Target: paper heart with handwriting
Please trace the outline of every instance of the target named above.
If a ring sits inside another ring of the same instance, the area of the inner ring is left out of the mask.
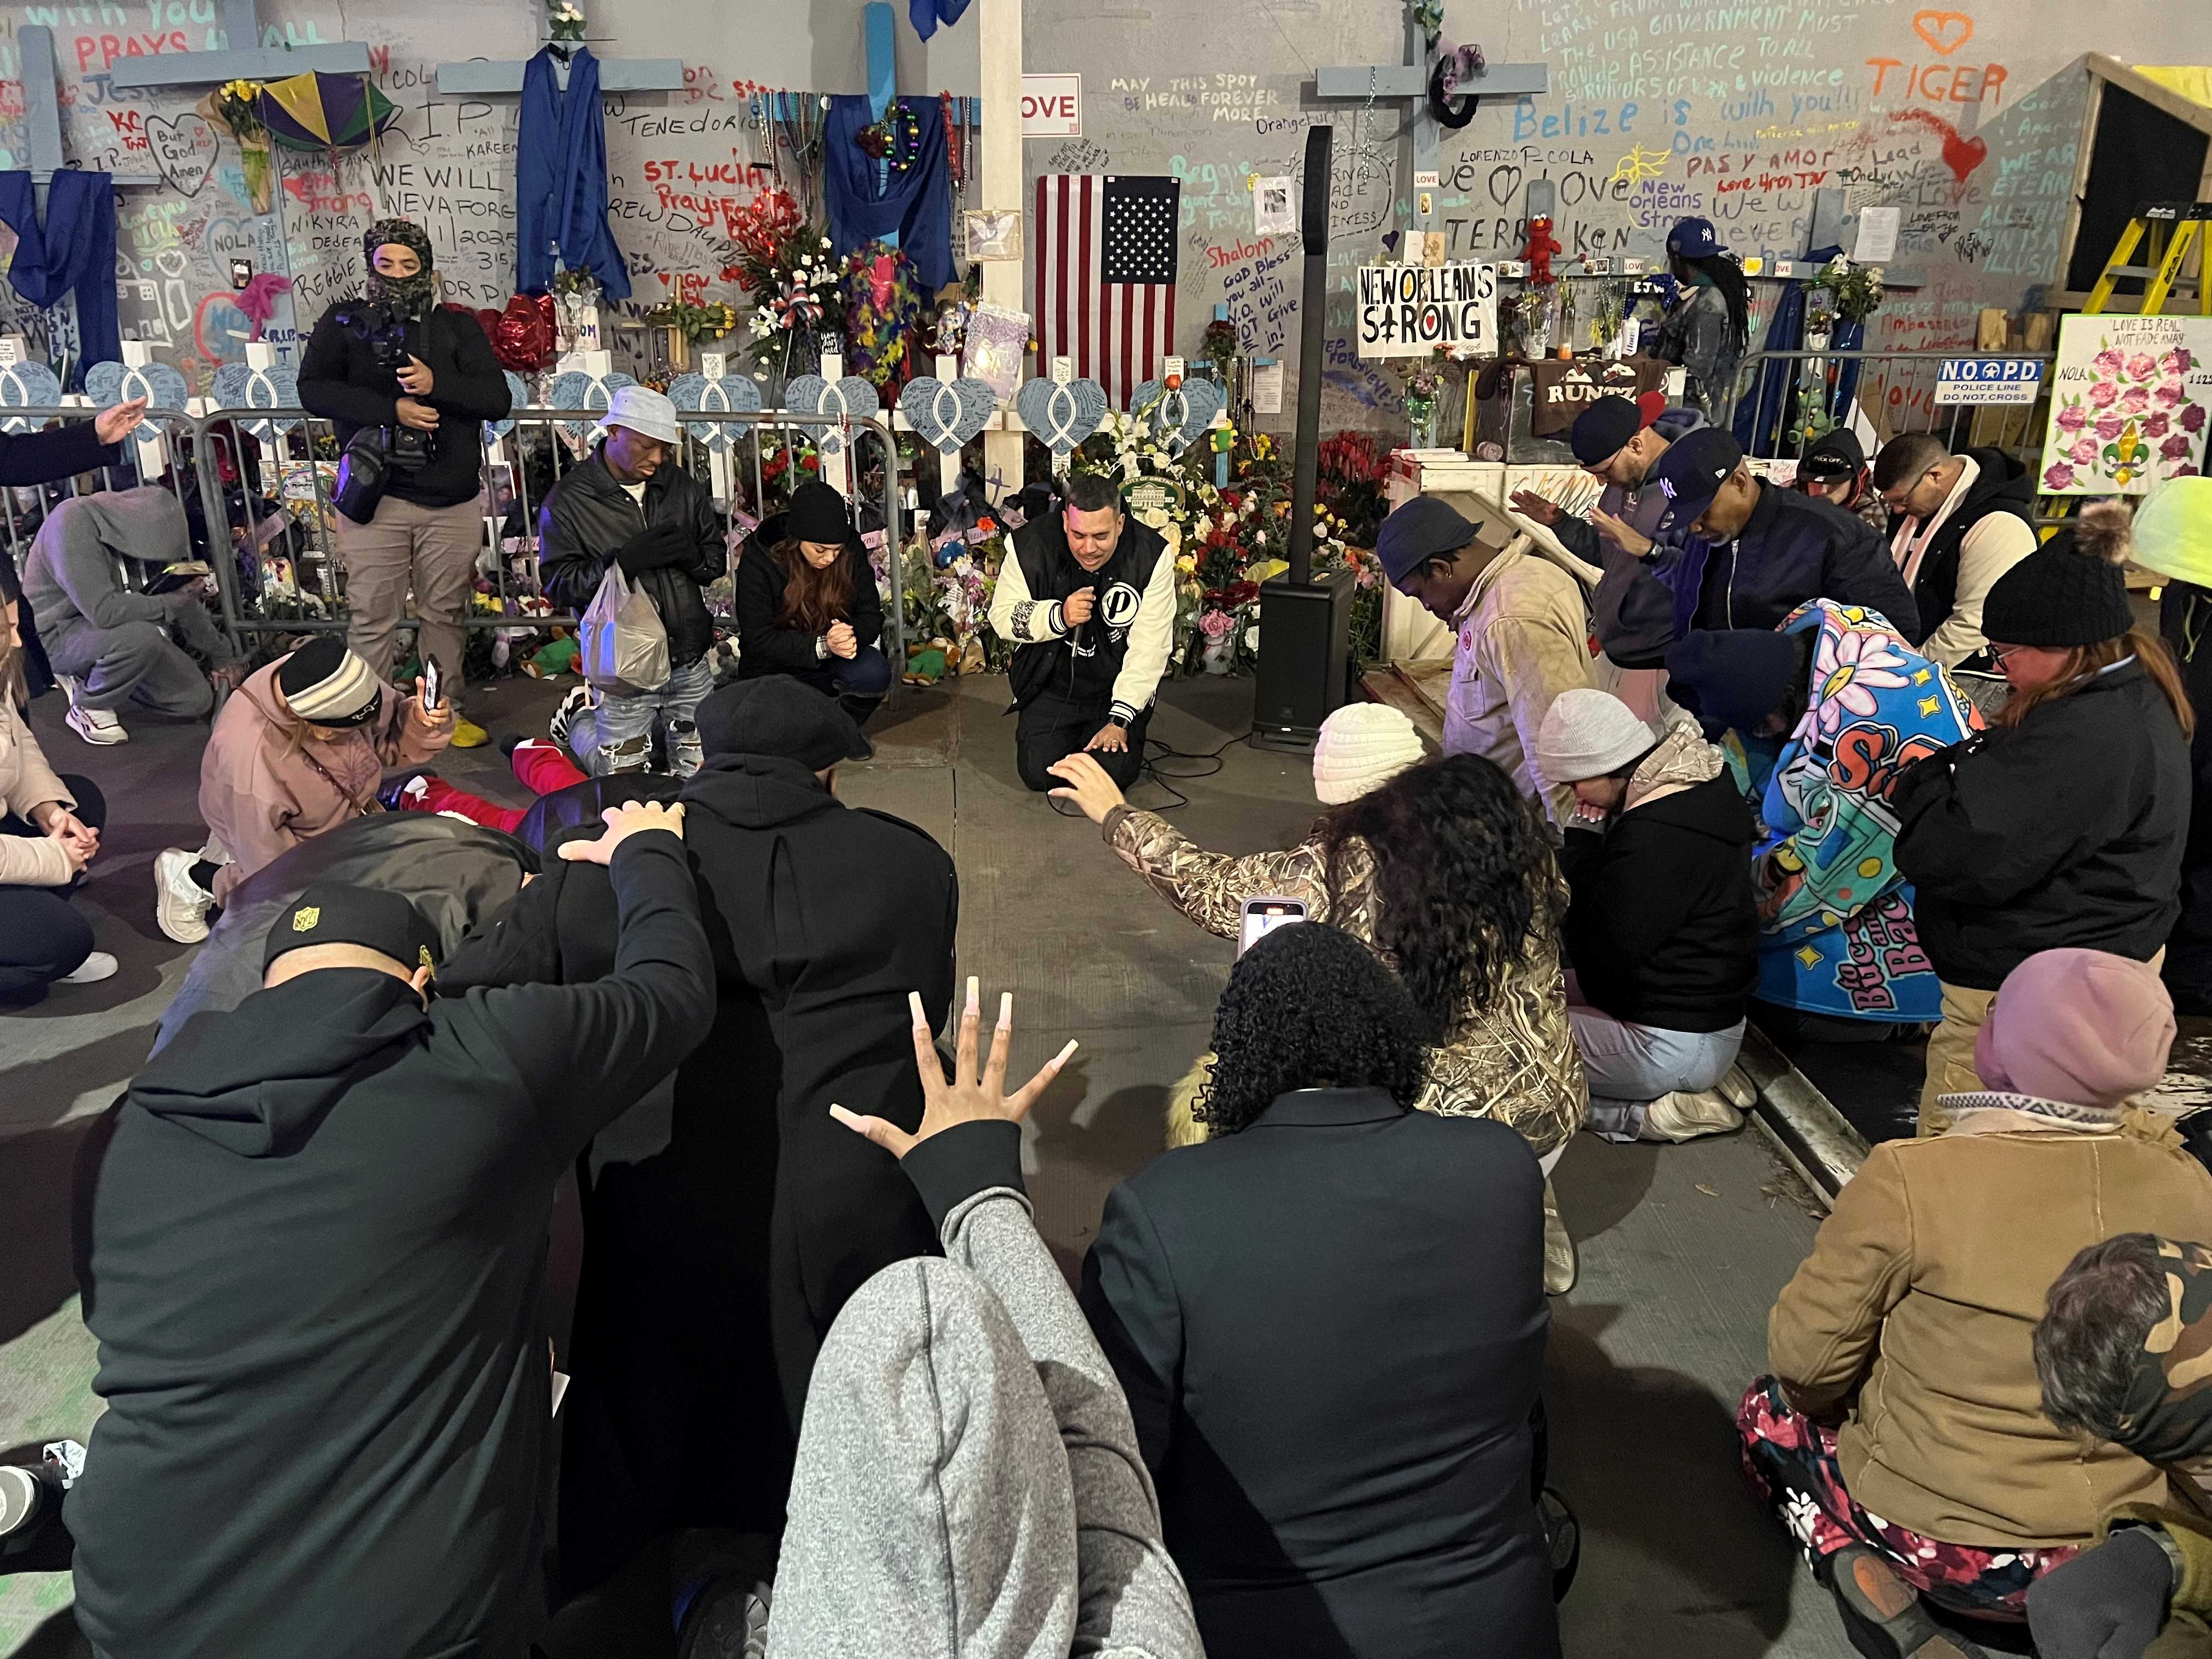
[[[90,366],[85,372],[84,389],[96,407],[102,408],[143,396],[151,408],[183,412],[191,395],[184,374],[170,364],[157,362],[133,368],[112,360]],[[142,442],[160,435],[161,427],[152,420],[142,421],[134,435]]]
[[[833,385],[819,374],[807,374],[793,379],[787,386],[785,402],[793,414],[858,420],[870,419],[880,411],[880,402],[875,386],[860,377],[847,375]],[[846,434],[834,423],[813,429],[817,452],[825,461],[842,456],[846,447]]]
[[[215,167],[218,147],[217,131],[208,119],[196,112],[188,112],[172,121],[158,116],[149,116],[143,124],[154,161],[163,179],[189,198],[197,196]]]
[[[578,370],[570,370],[557,376],[549,395],[550,406],[560,410],[604,412],[610,404],[614,392],[624,386],[637,384],[635,378],[617,371],[603,376],[594,376]],[[582,438],[597,422],[580,420],[560,422],[560,428],[574,438]]]
[[[520,374],[510,369],[503,369],[502,374],[509,392],[511,411],[507,416],[497,422],[484,422],[485,441],[489,443],[503,438],[513,433],[518,420],[512,411],[529,405],[529,388]]]
[[[1107,395],[1095,379],[1076,378],[1063,385],[1045,378],[1029,380],[1019,387],[1015,398],[1016,409],[1025,428],[1059,459],[1063,459],[1097,430],[1110,406]]]
[[[1917,12],[1911,21],[1914,31],[1930,49],[1942,56],[1948,56],[1967,42],[1974,33],[1975,25],[1970,15],[1956,11],[1929,9]]]
[[[281,363],[265,370],[255,370],[244,362],[226,362],[218,368],[212,382],[212,394],[219,409],[246,409],[296,410],[300,407],[296,373]],[[301,422],[296,420],[240,422],[241,428],[258,441],[273,441],[278,433],[289,431]]]
[[[677,377],[668,387],[668,395],[679,410],[696,413],[732,414],[755,412],[763,408],[759,386],[750,377],[727,375],[711,380],[701,374],[692,373]],[[724,450],[752,429],[750,422],[688,422],[690,434],[714,451]]]
[[[980,434],[998,407],[996,393],[989,384],[975,378],[961,378],[948,383],[927,375],[912,380],[901,392],[897,406],[918,437],[941,453],[951,454]]]
[[[1156,437],[1177,456],[1208,427],[1224,405],[1222,390],[1210,380],[1186,378],[1179,388],[1170,391],[1157,380],[1140,383],[1132,398],[1131,412],[1145,421]]]
[[[62,396],[61,384],[52,370],[44,362],[29,361],[0,368],[0,408],[52,408],[58,405]],[[7,431],[21,433],[39,423],[21,417],[11,417],[3,422]]]

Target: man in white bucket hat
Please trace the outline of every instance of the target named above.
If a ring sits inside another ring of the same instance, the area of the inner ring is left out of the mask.
[[[554,716],[551,732],[594,776],[651,769],[656,728],[665,750],[665,769],[684,777],[696,770],[702,758],[695,717],[698,704],[713,688],[714,627],[701,592],[726,569],[726,534],[709,491],[675,459],[680,431],[676,409],[665,394],[633,384],[617,390],[599,428],[604,440],[590,459],[566,473],[544,500],[539,516],[542,580],[549,599],[580,617],[590,608],[611,567],[650,599],[667,634],[670,673],[665,683],[645,690],[574,688]]]

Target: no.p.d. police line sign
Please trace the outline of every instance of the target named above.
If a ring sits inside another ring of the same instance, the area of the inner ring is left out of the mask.
[[[1937,405],[2033,404],[2041,391],[2044,365],[2038,358],[1946,358],[1940,362],[1938,381],[1932,401]]]
[[[1497,349],[1497,282],[1495,267],[1490,264],[1467,263],[1434,266],[1404,264],[1364,266],[1358,270],[1358,356],[1366,358],[1420,356],[1443,345],[1489,353]]]

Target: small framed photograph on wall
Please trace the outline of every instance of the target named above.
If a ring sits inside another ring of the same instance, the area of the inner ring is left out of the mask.
[[[1022,216],[1019,210],[979,209],[962,211],[965,257],[969,261],[1019,261],[1023,257]]]

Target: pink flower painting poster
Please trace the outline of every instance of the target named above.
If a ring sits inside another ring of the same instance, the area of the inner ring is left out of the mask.
[[[2199,474],[2204,467],[2208,424],[2212,424],[2212,319],[2163,316],[2074,315],[2062,319],[2051,389],[2051,416],[2039,478],[2039,489],[2048,495],[2103,495],[2142,494],[2167,478]]]

